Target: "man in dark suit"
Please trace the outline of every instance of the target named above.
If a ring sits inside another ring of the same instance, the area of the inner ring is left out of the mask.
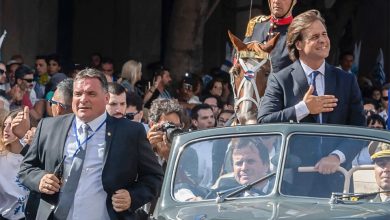
[[[290,58],[295,62],[279,72],[270,75],[264,97],[261,104],[259,120],[260,123],[281,122],[287,122],[291,121],[302,122],[341,124],[363,126],[365,125],[365,121],[360,91],[358,85],[354,76],[336,68],[326,63],[325,58],[329,56],[330,42],[327,33],[324,20],[318,11],[314,10],[310,10],[297,16],[290,25],[288,32],[287,43]],[[353,158],[360,148],[356,147],[356,152],[345,152],[335,146],[332,152],[323,156],[315,165],[320,174],[330,174],[336,172],[337,168],[351,157]]]
[[[80,72],[75,78],[72,104],[73,114],[44,119],[39,124],[36,132],[36,136],[21,166],[20,175],[23,184],[32,190],[41,193],[41,199],[36,219],[134,219],[133,211],[154,198],[157,194],[161,186],[163,175],[162,170],[146,138],[145,130],[142,125],[123,118],[119,119],[109,116],[104,109],[108,101],[107,81],[102,72],[92,69],[87,69]],[[66,156],[62,168],[60,161]],[[62,169],[64,172],[54,172]]]

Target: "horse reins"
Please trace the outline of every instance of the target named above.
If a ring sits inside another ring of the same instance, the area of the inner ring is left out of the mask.
[[[234,100],[235,100],[234,104],[234,108],[235,114],[236,114],[239,107],[239,104],[244,101],[248,101],[252,102],[256,105],[257,109],[257,119],[259,115],[259,114],[261,98],[258,91],[256,84],[256,73],[254,77],[255,78],[250,78],[242,77],[245,79],[242,79],[238,88],[237,93],[234,88],[233,90]],[[244,94],[244,96],[240,98],[238,98],[241,91],[246,81],[244,80],[248,80],[251,84],[254,90],[256,98],[256,100],[251,96]],[[267,58],[261,61],[259,65],[259,68],[265,64],[269,59]],[[235,77],[231,77],[231,84],[234,85],[235,85]]]

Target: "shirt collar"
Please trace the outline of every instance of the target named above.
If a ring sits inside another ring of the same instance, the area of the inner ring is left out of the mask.
[[[107,113],[105,111],[104,113],[93,120],[87,123],[89,125],[93,132],[95,132],[101,124],[105,121],[107,117]],[[76,125],[77,129],[81,129],[80,128],[84,122],[76,116],[75,118],[76,122]]]
[[[314,71],[318,71],[323,75],[325,75],[325,59],[319,68],[314,70],[307,65],[303,62],[301,61],[303,60],[299,60],[302,67],[304,71],[306,76],[309,77],[312,72]]]

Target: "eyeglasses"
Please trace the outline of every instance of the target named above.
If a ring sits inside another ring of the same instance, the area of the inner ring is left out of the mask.
[[[33,79],[26,79],[24,78],[22,79],[29,83],[31,83],[35,80]]]
[[[136,112],[134,112],[126,113],[124,117],[130,120],[133,120],[135,116],[136,115],[140,112],[138,111]]]
[[[50,103],[50,107],[53,105],[58,105],[65,109],[69,108],[68,107],[68,105],[63,104],[59,102],[55,101],[51,99],[47,101]]]
[[[0,75],[4,74],[6,71],[2,69],[0,69]]]
[[[388,101],[388,96],[384,96],[382,97],[381,97],[383,101]]]

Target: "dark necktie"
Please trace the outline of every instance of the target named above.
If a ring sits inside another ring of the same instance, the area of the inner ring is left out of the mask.
[[[75,194],[79,181],[83,167],[83,163],[85,158],[86,153],[87,145],[88,132],[89,128],[88,124],[83,124],[82,127],[83,132],[80,139],[79,138],[79,143],[85,143],[83,148],[81,145],[80,149],[73,159],[70,172],[66,182],[63,187],[58,205],[53,215],[58,219],[66,219],[72,205],[74,201]]]
[[[311,77],[310,86],[311,84],[314,88],[313,95],[318,96],[318,93],[316,87],[316,77],[321,73],[318,71],[314,71],[311,73]],[[314,116],[317,123],[320,123],[320,118],[319,114],[315,115]]]
[[[321,73],[318,71],[313,71],[311,74],[311,80],[310,85],[313,85],[314,89],[313,95],[316,95],[317,97],[318,93],[316,87],[316,77]]]

